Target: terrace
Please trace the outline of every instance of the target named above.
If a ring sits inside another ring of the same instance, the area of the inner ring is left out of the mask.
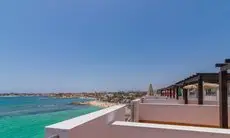
[[[92,137],[101,138],[128,138],[126,137],[138,138],[142,137],[149,138],[155,137],[168,138],[176,137],[177,138],[187,137],[210,138],[226,138],[230,136],[230,131],[227,129],[222,129],[218,128],[219,121],[218,112],[218,106],[198,105],[170,104],[163,104],[141,103],[140,99],[132,101],[133,106],[132,122],[124,122],[125,110],[126,105],[121,105],[115,106],[75,118],[46,127],[46,138],[88,138]]]
[[[95,112],[75,118],[51,125],[46,127],[46,138],[92,138],[90,137],[99,138],[138,138],[142,137],[147,138],[182,138],[186,137],[207,138],[225,138],[230,137],[230,132],[228,128],[230,123],[229,122],[228,117],[230,113],[228,109],[227,86],[228,75],[225,68],[230,69],[230,62],[225,62],[227,63],[221,64],[220,71],[216,78],[219,76],[219,87],[218,104],[210,104],[205,102],[203,92],[203,82],[206,81],[206,74],[198,74],[166,88],[160,90],[160,96],[147,96],[140,99],[134,100],[131,102],[132,116],[131,122],[126,122],[125,117],[126,105],[119,105],[111,107]],[[181,87],[189,84],[180,82],[189,82],[189,80],[193,80],[198,84],[197,103],[195,104],[189,104],[188,95],[188,91],[183,88],[183,95],[179,95],[179,86]],[[167,93],[172,98],[164,98]],[[182,84],[184,85],[177,85]]]

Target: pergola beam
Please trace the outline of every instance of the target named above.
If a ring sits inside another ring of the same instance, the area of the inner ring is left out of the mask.
[[[225,71],[230,69],[230,63],[226,64],[220,68],[222,70],[220,71]]]
[[[230,59],[225,59],[225,63],[230,63]]]
[[[199,79],[199,75],[197,74],[195,75],[194,75],[186,79],[184,82],[186,85],[196,83]]]

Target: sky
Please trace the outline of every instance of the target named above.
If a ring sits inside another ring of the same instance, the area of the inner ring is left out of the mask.
[[[224,0],[120,0],[19,0],[0,0],[0,92],[77,92],[133,90],[147,90],[150,82],[155,89],[167,86],[191,75],[197,72],[216,72],[215,63],[224,61],[224,59],[230,57],[230,0]]]

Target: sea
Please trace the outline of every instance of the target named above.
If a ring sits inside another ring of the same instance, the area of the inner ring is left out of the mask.
[[[87,101],[91,99],[73,98],[69,99],[65,99],[46,97],[0,97],[0,138],[44,138],[45,132],[45,126],[69,119],[99,110],[101,109],[98,107],[83,105],[71,105],[70,103],[79,101]]]

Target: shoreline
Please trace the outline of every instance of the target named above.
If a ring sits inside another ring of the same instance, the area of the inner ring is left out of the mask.
[[[95,100],[93,101],[89,101],[88,100],[87,105],[95,106],[103,108],[105,108],[110,107],[118,104],[114,103],[104,102]]]
[[[102,108],[112,107],[110,106],[118,105],[116,103],[104,102],[96,100],[94,100],[92,101],[78,102],[73,102],[70,104],[75,105],[83,105],[94,106]]]

